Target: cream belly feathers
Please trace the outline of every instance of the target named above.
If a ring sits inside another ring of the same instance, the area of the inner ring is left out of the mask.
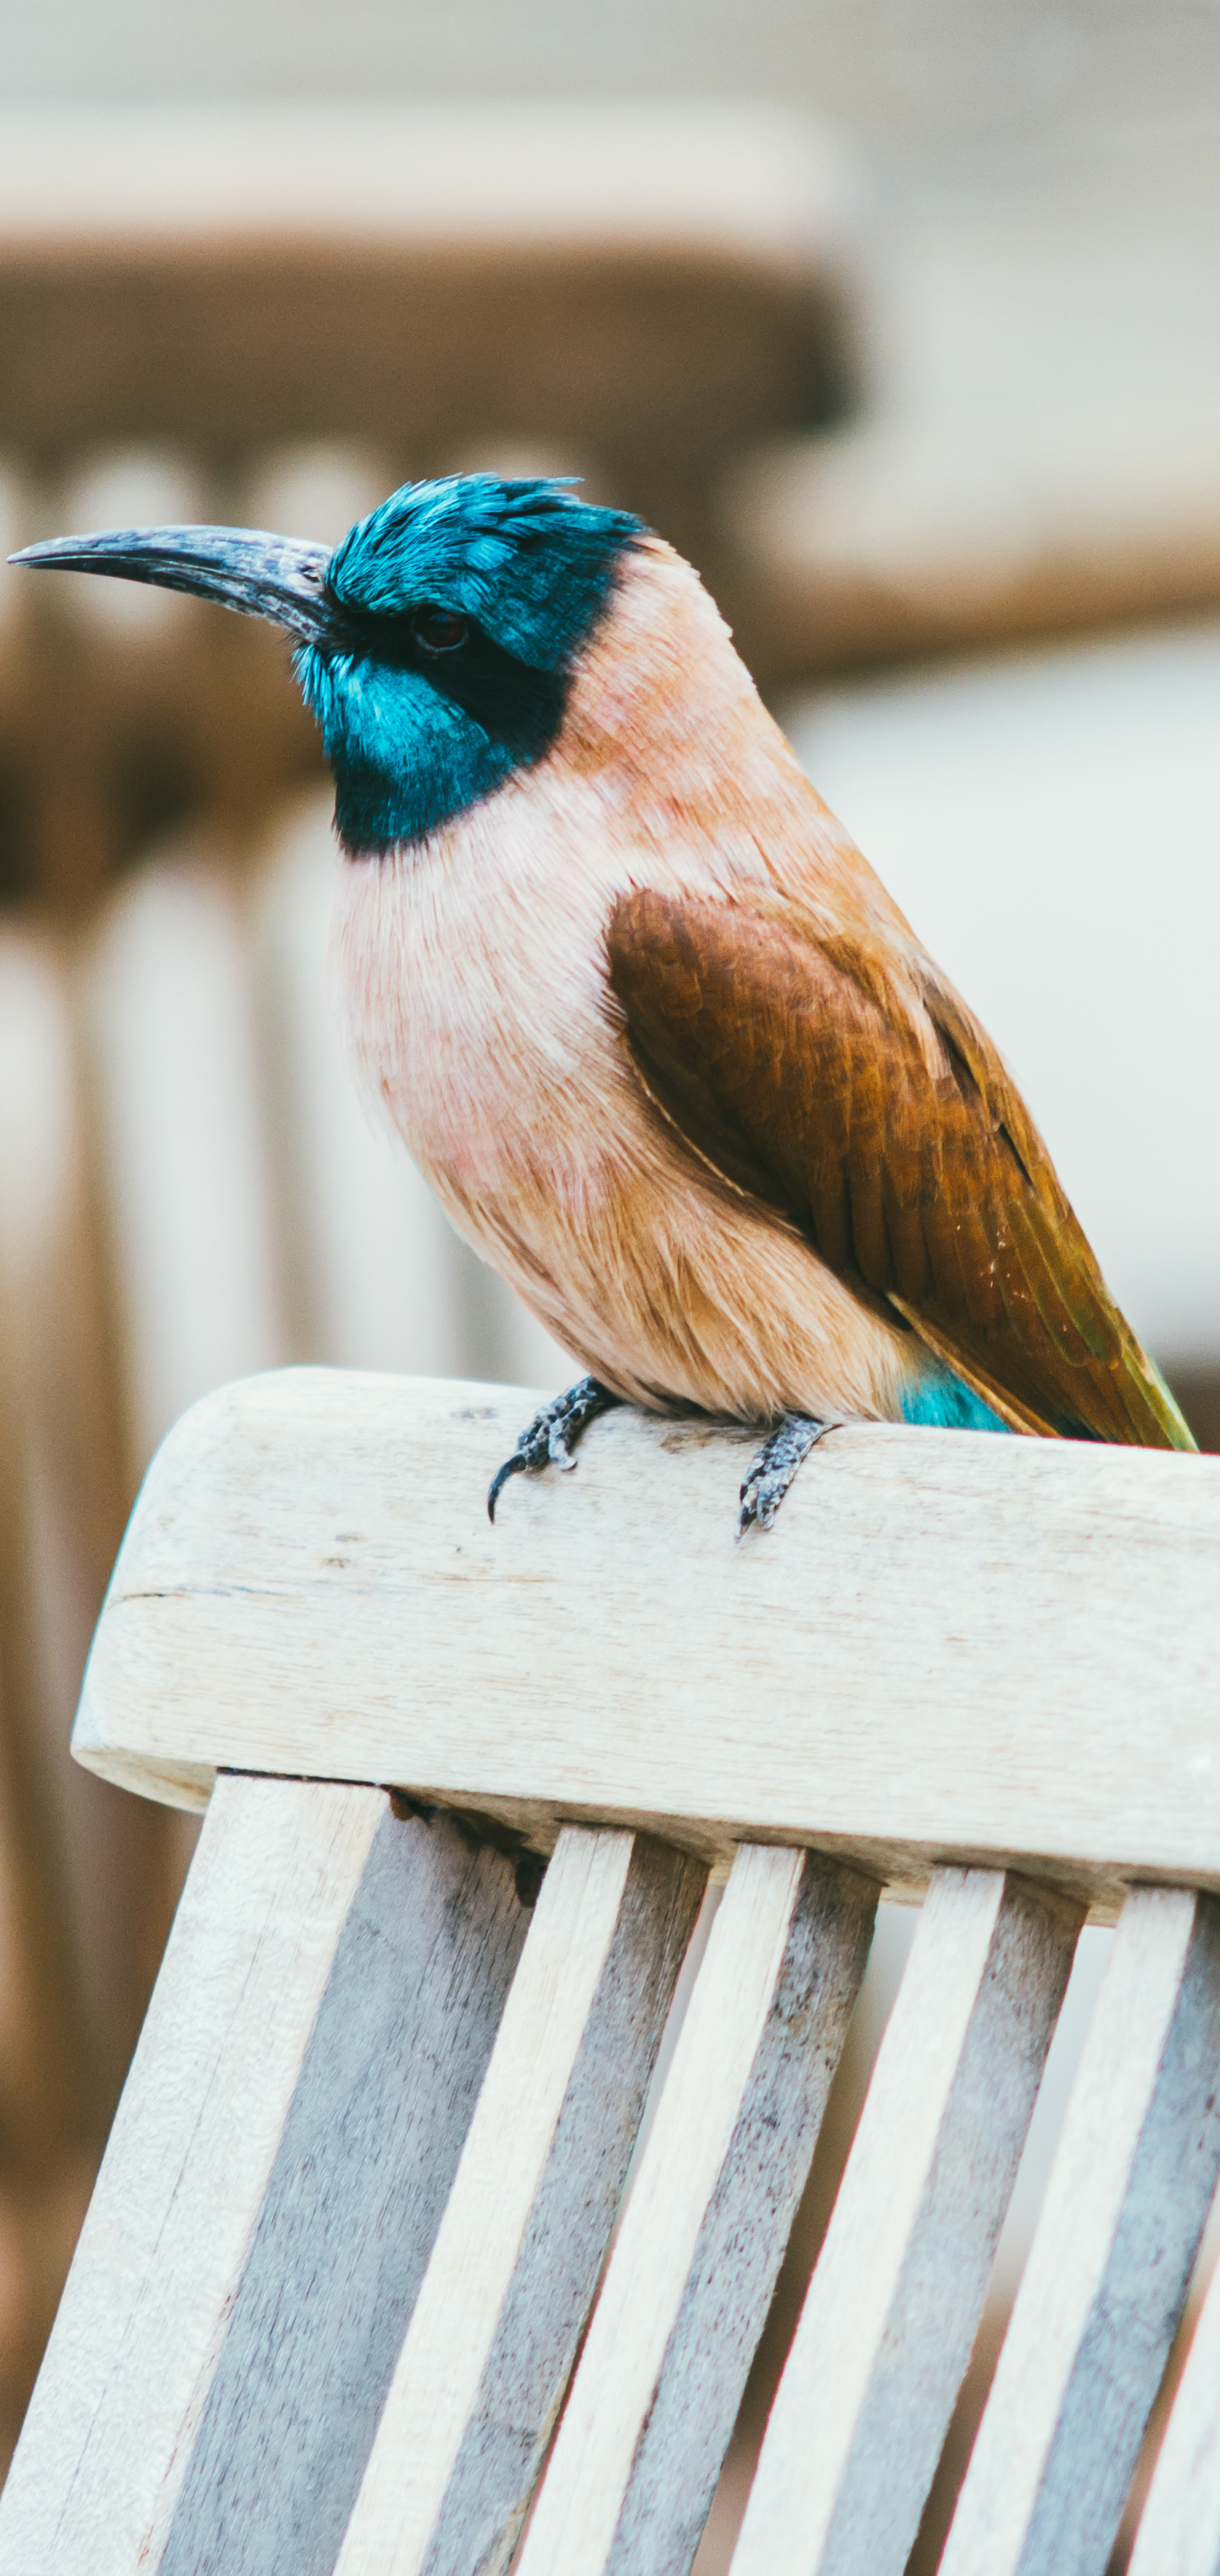
[[[366,1100],[397,1131],[465,1239],[510,1280],[545,1326],[615,1393],[647,1404],[688,1403],[725,1417],[901,1418],[903,1393],[929,1364],[919,1340],[843,1285],[801,1236],[703,1163],[648,1095],[630,1059],[606,973],[605,929],[615,898],[638,887],[801,908],[813,923],[866,913],[904,947],[915,945],[903,918],[799,769],[731,647],[726,628],[694,573],[658,539],[624,557],[610,609],[579,664],[559,739],[544,760],[410,850],[342,861],[331,945],[330,992]],[[698,739],[680,716],[694,702],[707,711]]]

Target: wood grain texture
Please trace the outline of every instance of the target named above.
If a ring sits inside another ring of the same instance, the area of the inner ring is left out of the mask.
[[[1130,2563],[1130,2576],[1220,2576],[1220,2271],[1214,2275],[1195,2330],[1152,2480]]]
[[[693,2560],[809,2163],[867,1957],[878,1892],[868,1880],[804,1854],[753,1846],[739,1852],[720,1905],[522,2555],[517,2576],[683,2576]]]
[[[1144,2427],[1185,2301],[1191,2269],[1220,2166],[1220,1904],[1209,1896],[1148,1888],[1133,1892],[1124,1911],[1079,2066],[1033,2245],[942,2562],[941,2576],[1104,2576]]]
[[[629,1834],[567,1829],[550,1863],[433,2254],[404,2342],[338,2563],[341,2576],[478,2576],[505,2568],[523,2520],[596,2287],[670,2000],[703,1892],[706,1873],[689,1855]]]
[[[738,2576],[902,2576],[978,2327],[991,2265],[1071,1964],[1081,1911],[1020,1879],[991,1872],[945,1870],[934,1879],[882,2046],[828,2231],[776,2398],[733,2566]]]
[[[0,2567],[6,2576],[134,2576],[158,2567],[181,2576],[270,2576],[288,2545],[299,2576],[323,2576],[333,2563],[464,2138],[525,1927],[508,1860],[490,1849],[474,1854],[452,1826],[395,1822],[383,1793],[365,1787],[222,1779],[213,1799],[0,2512]]]
[[[1025,1863],[1115,1910],[1129,1874],[1220,1886],[1220,1460],[877,1426],[833,1433],[804,1467],[771,1534],[735,1548],[731,1532],[746,1446],[708,1426],[614,1414],[591,1429],[573,1475],[518,1480],[487,1527],[485,1485],[531,1411],[523,1392],[311,1371],[260,1378],[207,1399],[181,1422],[150,1471],[100,1622],[75,1740],[79,1758],[110,1777],[189,1805],[205,1800],[216,1766],[387,1781],[492,1810],[550,1843],[562,1817],[646,1822],[715,1856],[742,1839],[815,1842],[895,1883],[921,1884],[935,1862]]]

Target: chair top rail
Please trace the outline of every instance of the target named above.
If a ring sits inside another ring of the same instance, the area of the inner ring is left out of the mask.
[[[528,1418],[533,1398],[516,1388],[290,1369],[219,1391],[184,1416],[154,1461],[125,1538],[95,1640],[73,1742],[78,1760],[105,1776],[175,1805],[205,1805],[217,1769],[395,1784],[429,1802],[483,1810],[546,1850],[566,1820],[640,1824],[721,1863],[741,1839],[810,1844],[855,1861],[898,1891],[917,1892],[940,1861],[1023,1867],[1112,1914],[1133,1879],[1220,1887],[1220,1459],[878,1425],[839,1430],[809,1459],[771,1532],[734,1545],[735,1496],[753,1434],[620,1412],[592,1427],[574,1473],[516,1480],[488,1526],[488,1479]]]

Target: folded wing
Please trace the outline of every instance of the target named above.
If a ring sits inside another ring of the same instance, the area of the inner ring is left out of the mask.
[[[1036,1129],[989,1039],[952,989],[917,949],[899,957],[860,938],[833,940],[782,914],[640,890],[618,901],[608,930],[609,974],[637,1070],[653,1100],[701,1158],[733,1185],[786,1216],[834,1270],[898,1310],[926,1343],[1018,1429],[1160,1447],[1194,1446],[1178,1407],[1110,1296]]]

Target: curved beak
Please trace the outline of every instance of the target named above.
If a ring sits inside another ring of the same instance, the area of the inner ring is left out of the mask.
[[[239,613],[265,617],[305,641],[316,641],[327,626],[329,609],[322,593],[332,548],[259,531],[204,526],[172,526],[63,537],[26,547],[8,559],[13,565],[107,575],[169,588],[212,600]]]

